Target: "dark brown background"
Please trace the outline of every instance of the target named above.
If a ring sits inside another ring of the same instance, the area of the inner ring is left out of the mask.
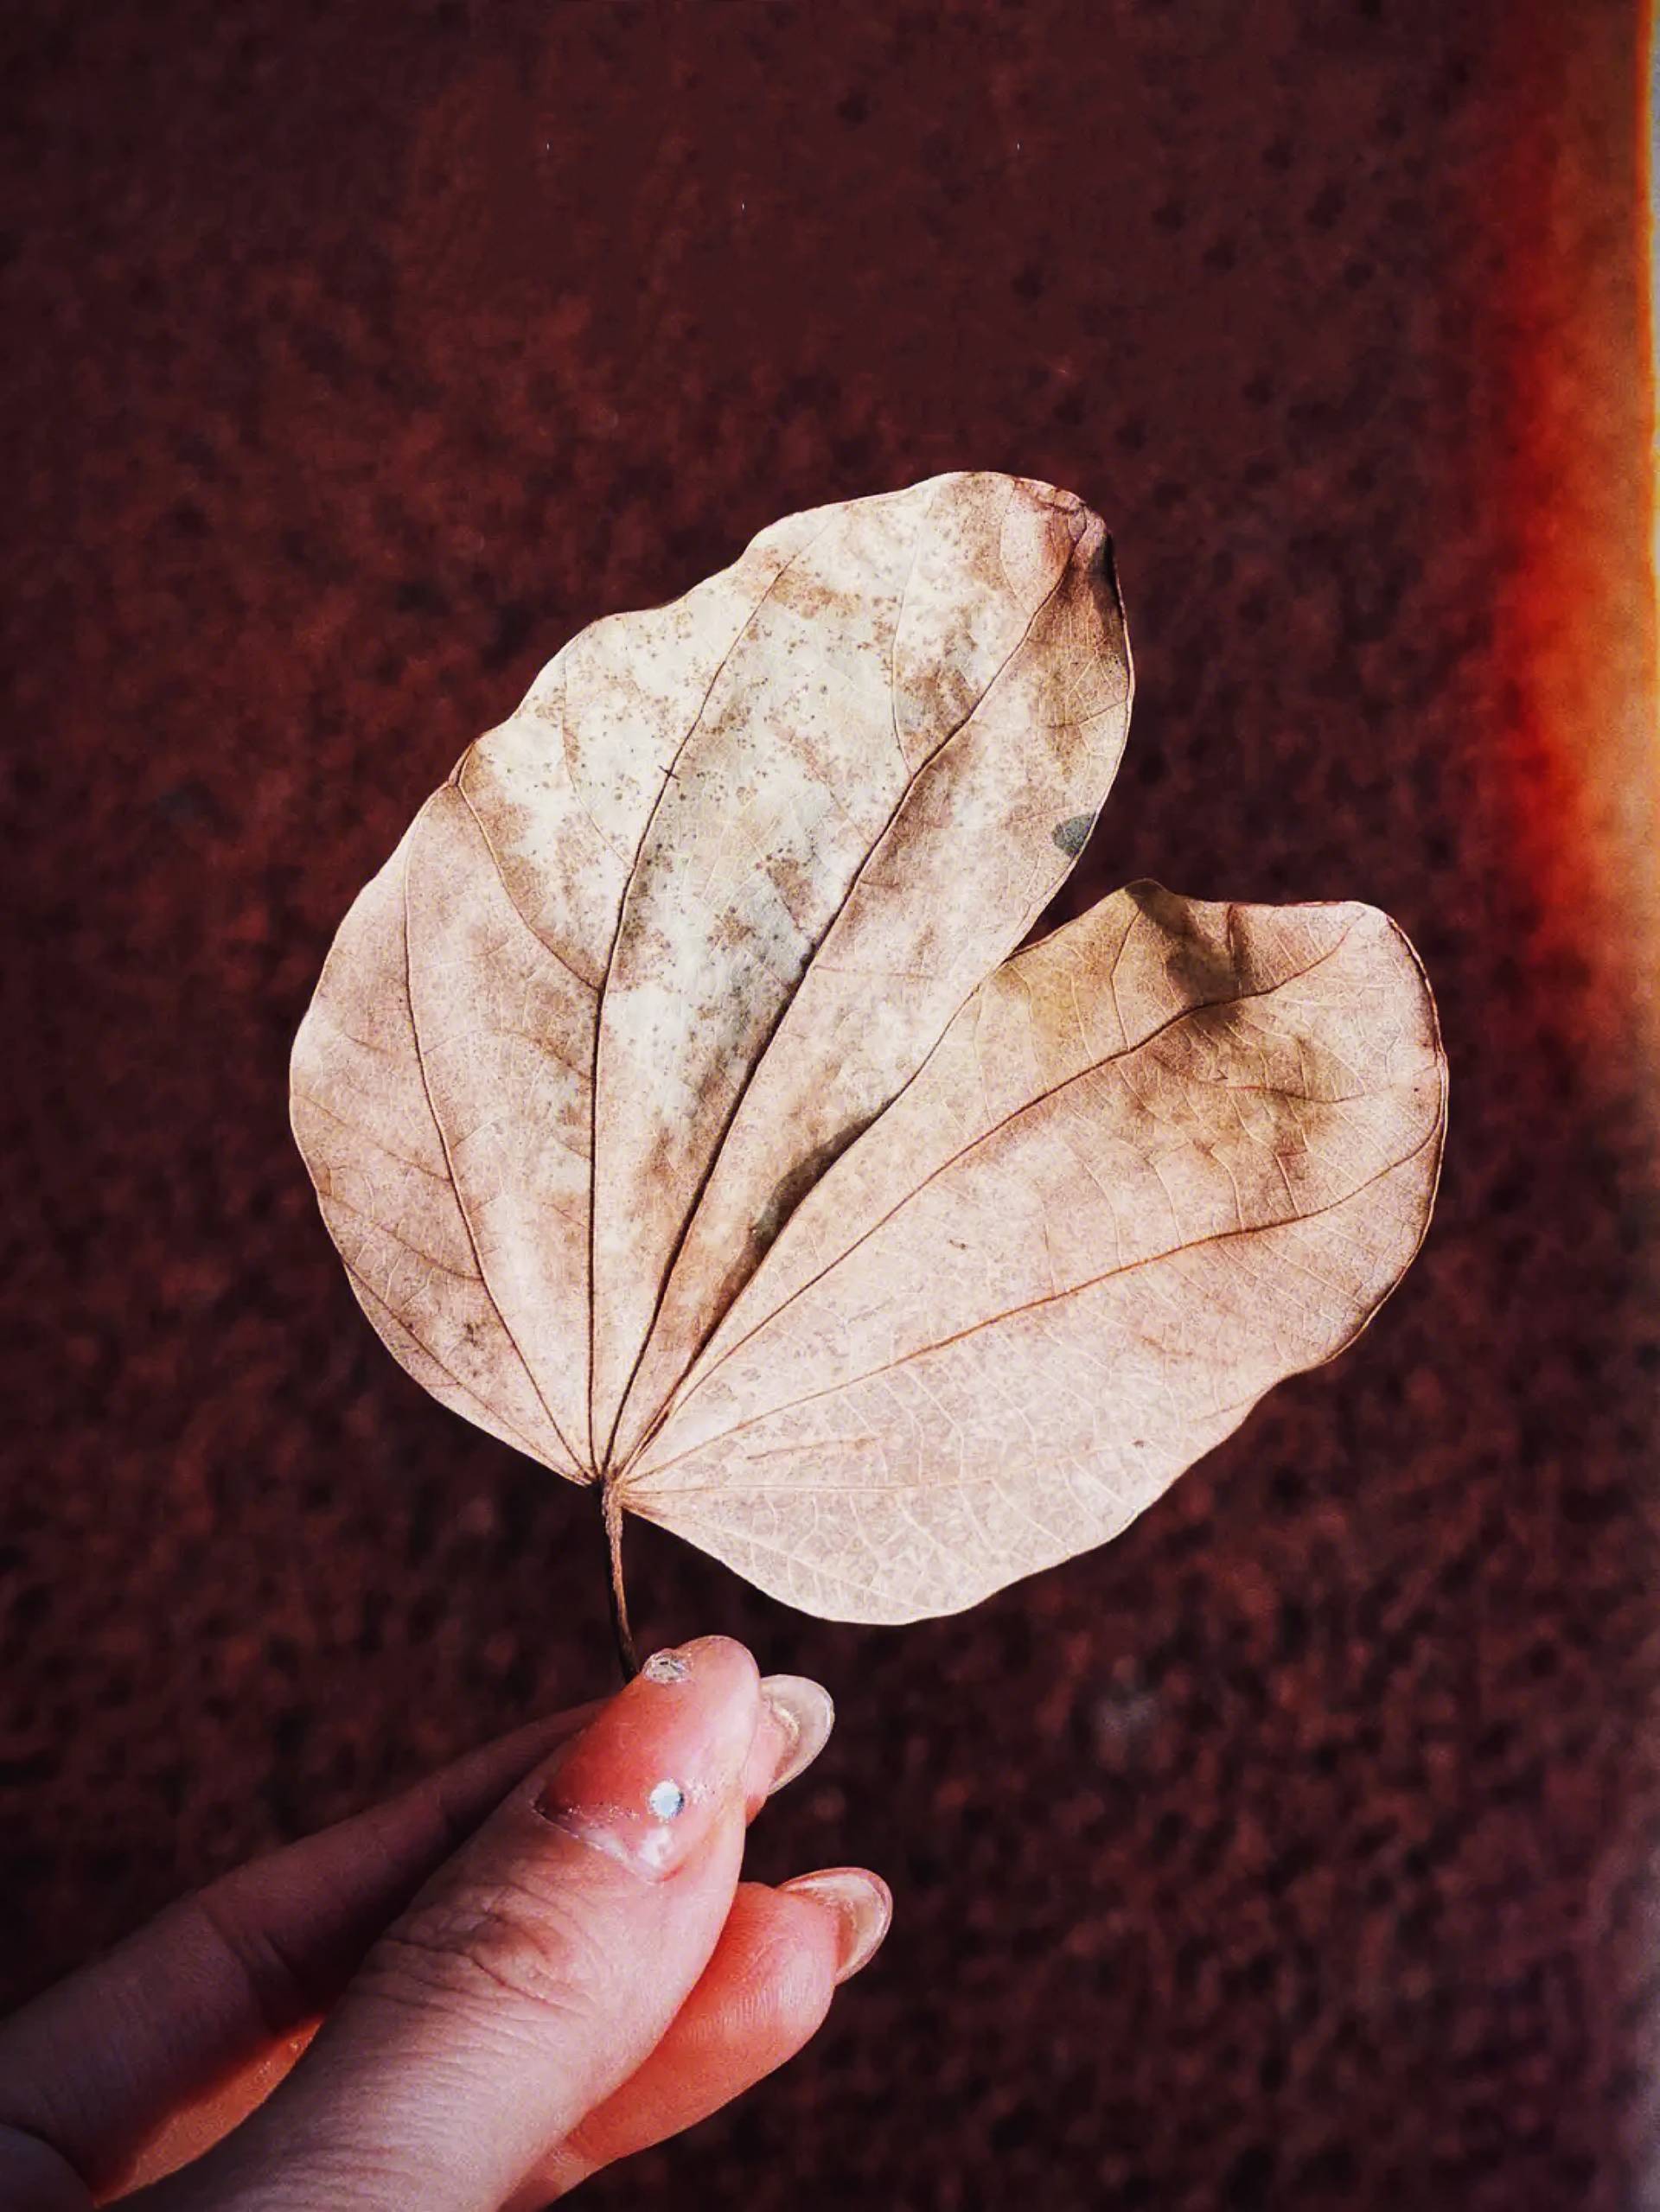
[[[284,1127],[285,1053],[335,923],[422,797],[578,625],[681,590],[780,513],[965,465],[1043,475],[1082,493],[1114,527],[1141,681],[1127,763],[1079,879],[1089,896],[1139,872],[1210,897],[1366,896],[1408,928],[1438,987],[1454,1073],[1446,1188],[1426,1252],[1372,1333],[1338,1366],[1289,1385],[1119,1543],[957,1618],[897,1633],[840,1629],[785,1612],[665,1537],[630,1539],[642,1626],[658,1641],[718,1626],[834,1687],[839,1734],[757,1838],[763,1873],[860,1857],[891,1876],[897,1928],[812,2051],[737,2110],[591,2190],[595,2205],[1527,2208],[1656,2203],[1657,1802],[1647,1736],[1660,1604],[1649,1509],[1655,1430],[1654,1174],[1635,975],[1656,946],[1633,921],[1649,587],[1637,221],[1639,9],[1340,0],[906,7],[157,0],[126,6],[13,1],[3,41],[7,488],[3,1375],[11,1466],[1,1538],[5,1982],[31,1988],[189,1884],[607,1677],[604,1607],[590,1517],[570,1491],[425,1401],[353,1307]]]

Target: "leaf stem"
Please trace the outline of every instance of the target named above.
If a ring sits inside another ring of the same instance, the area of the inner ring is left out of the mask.
[[[613,1477],[602,1476],[598,1484],[601,1510],[609,1557],[609,1591],[613,1634],[624,1684],[632,1680],[639,1671],[639,1663],[629,1616],[622,1552],[623,1511]]]

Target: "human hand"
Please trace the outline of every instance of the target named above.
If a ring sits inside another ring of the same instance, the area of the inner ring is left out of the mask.
[[[745,1827],[769,1794],[817,1756],[833,1718],[824,1692],[792,1676],[761,1682],[747,1650],[716,1636],[661,1654],[612,1700],[520,1730],[371,1812],[243,1868],[183,1902],[0,2025],[0,2201],[16,2212],[80,2212],[118,2195],[148,2212],[529,2212],[604,2165],[696,2123],[792,2056],[820,2024],[835,1984],[865,1965],[886,1931],[891,1900],[876,1875],[842,1868],[772,1888],[737,1882]]]

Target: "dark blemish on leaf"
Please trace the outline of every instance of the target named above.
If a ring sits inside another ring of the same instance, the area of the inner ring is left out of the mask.
[[[771,1246],[793,1214],[827,1170],[869,1124],[870,1117],[861,1117],[821,1144],[781,1179],[751,1227],[751,1251],[757,1256]]]
[[[1095,819],[1090,813],[1080,813],[1057,826],[1052,833],[1053,843],[1067,857],[1075,858],[1080,854],[1088,840]]]

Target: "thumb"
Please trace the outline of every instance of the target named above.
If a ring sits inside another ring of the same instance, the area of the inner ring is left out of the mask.
[[[756,1666],[742,1645],[711,1637],[661,1654],[578,1736],[520,1784],[375,1944],[296,2071],[241,2128],[178,2179],[177,2203],[341,2205],[486,2212],[646,2059],[704,1971],[732,1902],[743,1848],[746,1770],[763,1710]]]

